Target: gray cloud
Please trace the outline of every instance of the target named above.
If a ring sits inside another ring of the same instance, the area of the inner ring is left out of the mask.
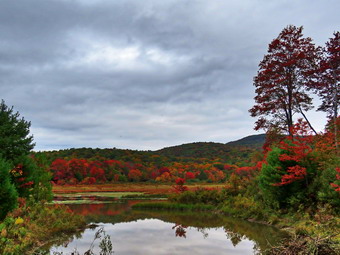
[[[323,45],[337,28],[340,21],[337,11],[340,7],[338,1],[295,1],[291,0],[271,1],[258,0],[238,1],[154,1],[150,0],[108,1],[64,1],[50,0],[12,1],[1,1],[0,16],[0,94],[7,104],[12,105],[28,120],[32,121],[32,130],[37,144],[36,149],[55,149],[71,147],[113,147],[137,149],[154,149],[187,142],[202,141],[226,142],[254,133],[253,128],[254,119],[250,118],[247,110],[253,105],[254,89],[251,83],[259,62],[267,50],[268,43],[288,24],[305,25],[305,35],[313,38],[317,44]],[[320,131],[325,122],[323,114],[311,112],[310,117]]]

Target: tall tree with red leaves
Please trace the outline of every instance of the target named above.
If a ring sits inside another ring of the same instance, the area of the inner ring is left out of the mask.
[[[312,99],[308,93],[308,89],[310,89],[314,75],[317,71],[318,62],[321,56],[320,49],[313,44],[311,37],[304,38],[302,33],[303,27],[297,27],[290,25],[283,29],[277,38],[272,41],[269,45],[268,53],[259,64],[259,70],[257,75],[254,79],[254,85],[256,88],[256,95],[255,99],[256,103],[249,111],[252,117],[259,117],[255,124],[255,130],[263,129],[267,130],[273,127],[277,127],[286,132],[290,130],[293,125],[293,114],[300,113],[308,121],[304,112],[312,109]]]
[[[329,118],[335,123],[339,115],[340,99],[340,31],[334,33],[334,37],[329,40],[326,44],[323,57],[320,63],[320,68],[318,77],[317,82],[315,88],[322,102],[318,109],[319,111],[323,111],[327,113]],[[337,125],[334,125],[334,136],[337,153],[339,153],[339,148],[337,136],[339,130],[337,130]]]

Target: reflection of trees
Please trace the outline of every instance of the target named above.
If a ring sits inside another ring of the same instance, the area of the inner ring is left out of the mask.
[[[72,205],[69,206],[75,213],[85,215],[87,222],[97,223],[95,222],[111,223],[130,222],[142,219],[158,219],[172,224],[177,223],[174,228],[176,236],[183,237],[187,237],[186,227],[195,227],[198,231],[202,233],[204,238],[208,237],[208,230],[214,228],[223,227],[226,233],[226,235],[231,241],[234,246],[238,245],[242,239],[247,238],[255,242],[255,247],[261,247],[261,250],[268,248],[269,244],[275,245],[284,235],[276,229],[272,227],[222,215],[209,213],[189,212],[168,211],[156,210],[152,211],[142,210],[130,210],[132,204],[139,202],[135,200],[128,200],[120,203],[90,204]]]
[[[93,204],[72,204],[68,205],[71,210],[76,214],[85,216],[85,218],[88,223],[93,222],[98,222],[111,223],[120,222],[120,215],[129,210],[133,204],[137,203],[139,201],[130,200],[122,202],[109,203]]]
[[[186,238],[186,230],[184,230],[188,227],[186,226],[184,226],[180,224],[174,224],[176,225],[171,228],[174,229],[175,229],[175,233],[176,237],[179,236],[177,237],[182,237]]]
[[[235,247],[242,241],[243,235],[242,235],[238,233],[233,232],[226,229],[225,230],[227,238],[231,241],[234,247]]]
[[[286,237],[285,233],[281,232],[276,228],[262,224],[251,222],[244,220],[211,213],[185,212],[155,211],[137,210],[133,210],[126,214],[126,219],[132,220],[154,218],[167,222],[173,223],[174,222],[183,225],[197,228],[202,233],[205,238],[207,237],[207,231],[211,228],[223,227],[224,229],[234,246],[236,246],[242,239],[247,238],[250,240],[255,242],[254,251],[261,250],[268,249],[270,245],[274,245],[284,237]]]
[[[96,232],[94,236],[93,240],[88,249],[83,255],[94,255],[97,253],[94,253],[95,243],[98,240],[100,240],[99,246],[100,250],[100,255],[111,255],[115,252],[113,252],[112,243],[110,237],[105,231],[103,227],[100,227]],[[70,254],[75,255],[81,255],[81,254],[76,247],[72,253]],[[62,252],[55,251],[54,250],[53,255],[64,255],[64,253]],[[69,242],[66,243],[68,244],[63,245],[63,247],[67,247]]]
[[[208,236],[207,229],[205,228],[198,227],[197,230],[203,234],[203,238],[206,239]]]

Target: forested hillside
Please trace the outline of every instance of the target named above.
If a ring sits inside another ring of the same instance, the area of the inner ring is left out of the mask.
[[[185,178],[189,181],[197,181],[220,182],[225,181],[232,171],[239,171],[244,174],[255,166],[253,158],[261,154],[260,149],[263,142],[263,135],[247,137],[227,144],[208,142],[204,142],[185,144],[166,148],[156,151],[148,151],[126,150],[113,148],[111,149],[95,149],[89,148],[69,149],[56,151],[36,152],[35,154],[46,158],[50,165],[50,169],[53,174],[53,181],[58,184],[76,184],[81,183],[85,184],[113,182],[140,181],[154,181],[165,182],[174,181],[177,177]]]
[[[261,150],[265,139],[265,134],[255,135],[245,137],[241,139],[224,144],[223,143],[205,142],[198,142],[169,147],[154,151],[144,151],[110,148],[103,149],[95,148],[75,148],[53,151],[37,152],[37,154],[43,154],[48,158],[50,162],[58,158],[67,159],[75,158],[90,159],[101,159],[101,158],[125,161],[129,162],[140,163],[165,164],[171,162],[193,162],[197,163],[218,162],[242,165],[246,165],[249,164],[252,154],[257,151]]]

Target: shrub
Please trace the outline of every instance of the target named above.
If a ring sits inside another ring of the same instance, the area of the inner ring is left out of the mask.
[[[334,166],[330,165],[321,171],[320,182],[320,189],[318,193],[318,198],[321,202],[328,203],[335,207],[336,208],[340,208],[340,193],[336,191],[334,187],[330,185],[335,182],[337,173]]]
[[[282,155],[286,155],[287,152],[280,148],[274,147],[267,155],[266,161],[262,166],[262,168],[258,178],[259,187],[261,191],[262,198],[267,205],[273,208],[295,207],[302,203],[314,202],[316,201],[308,201],[309,198],[315,198],[317,189],[316,162],[311,159],[306,158],[303,163],[292,160],[282,160]],[[297,179],[293,181],[285,183],[282,182],[285,176],[288,176],[287,171],[293,167],[297,166],[298,162],[304,168],[306,169],[306,177]]]
[[[178,194],[170,195],[169,200],[174,202],[186,204],[207,204],[216,205],[223,201],[224,199],[223,193],[215,189],[197,188],[196,190],[192,191],[186,191],[182,193]]]
[[[12,179],[15,185],[18,192],[19,196],[27,198],[30,196],[32,196],[34,200],[38,201],[41,200],[52,200],[52,187],[50,182],[51,178],[51,175],[48,171],[47,163],[45,161],[42,157],[37,157],[33,158],[28,156],[23,156],[18,158],[13,162],[16,166],[12,172]]]

